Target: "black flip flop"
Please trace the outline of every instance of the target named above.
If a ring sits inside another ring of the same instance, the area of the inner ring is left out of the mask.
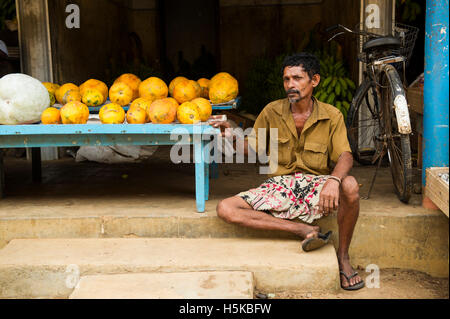
[[[333,231],[330,231],[325,234],[318,233],[318,237],[317,237],[305,239],[302,244],[302,249],[306,252],[308,252],[322,247],[328,243],[331,235]]]
[[[350,279],[354,277],[359,274],[356,272],[355,271],[352,275],[348,276],[342,271],[340,271],[340,274],[344,276],[349,284],[349,286],[347,287],[343,287],[341,283],[341,288],[345,290],[358,290],[364,287],[365,285],[363,280],[360,282],[354,285],[350,286]]]

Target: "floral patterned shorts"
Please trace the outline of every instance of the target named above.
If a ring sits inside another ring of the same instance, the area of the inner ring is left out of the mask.
[[[299,218],[302,222],[311,223],[315,220],[320,218],[324,215],[319,211],[318,203],[321,190],[329,175],[315,175],[299,173],[272,177],[262,183],[259,187],[237,194],[256,210],[269,212],[276,217],[286,219],[292,219]]]

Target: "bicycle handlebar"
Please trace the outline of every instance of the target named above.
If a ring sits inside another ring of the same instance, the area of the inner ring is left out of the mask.
[[[325,29],[325,32],[328,33],[331,31],[332,31],[338,28],[339,26],[339,24],[335,24],[337,25],[333,25]]]
[[[344,32],[340,32],[333,35],[328,41],[330,41],[335,38],[335,37],[344,33],[345,32],[347,32],[353,34],[366,36],[379,37],[380,37],[380,35],[365,31],[361,30],[358,31],[352,30],[343,25],[339,24],[335,24],[337,25],[333,25],[325,29],[325,32],[328,33],[331,31],[338,29],[342,29],[343,31]]]

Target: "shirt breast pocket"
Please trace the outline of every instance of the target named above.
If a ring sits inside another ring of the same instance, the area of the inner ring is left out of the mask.
[[[292,147],[290,141],[290,139],[286,137],[278,137],[277,141],[278,151],[278,163],[281,164],[288,164],[291,162],[292,154]]]
[[[310,168],[323,169],[327,168],[328,158],[327,145],[325,144],[310,142],[305,142],[304,149],[302,159],[305,165]]]

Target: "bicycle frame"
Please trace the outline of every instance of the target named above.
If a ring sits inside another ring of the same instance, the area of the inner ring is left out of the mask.
[[[396,69],[390,64],[393,63],[405,62],[405,57],[401,56],[387,56],[367,63],[367,67],[372,70],[372,80],[377,86],[381,86],[376,80],[383,71],[388,78],[393,94],[394,108],[396,115],[399,133],[402,134],[411,134],[412,131],[411,126],[410,119],[406,97],[401,80]],[[364,32],[358,32],[350,29],[340,24],[337,24],[326,29],[326,33],[336,29],[342,29],[345,30],[336,34],[327,41],[333,40],[337,36],[347,32],[348,33],[359,35],[368,35],[372,33],[362,31]],[[377,36],[379,35],[372,34],[372,35]]]
[[[381,85],[376,80],[381,72],[384,72],[388,78],[393,96],[394,105],[393,105],[396,115],[399,133],[402,134],[411,134],[412,132],[410,118],[406,96],[401,79],[397,71],[390,63],[403,62],[405,57],[397,56],[399,57],[388,57],[376,60],[366,65],[372,72],[372,79],[378,87]]]
[[[389,160],[395,191],[401,201],[407,203],[410,198],[412,186],[412,166],[410,144],[411,125],[406,97],[402,81],[397,70],[396,65],[402,64],[405,69],[408,53],[406,49],[404,55],[401,50],[408,47],[402,47],[400,43],[388,37],[377,41],[373,38],[383,38],[383,36],[371,34],[365,31],[353,31],[341,25],[337,25],[326,29],[331,30],[339,28],[347,32],[362,36],[358,59],[366,65],[363,81],[358,87],[352,102],[347,120],[348,135],[354,157],[362,164],[374,164],[378,161],[366,198],[369,198],[379,168],[383,158],[387,154]],[[365,37],[371,39],[366,41]]]

